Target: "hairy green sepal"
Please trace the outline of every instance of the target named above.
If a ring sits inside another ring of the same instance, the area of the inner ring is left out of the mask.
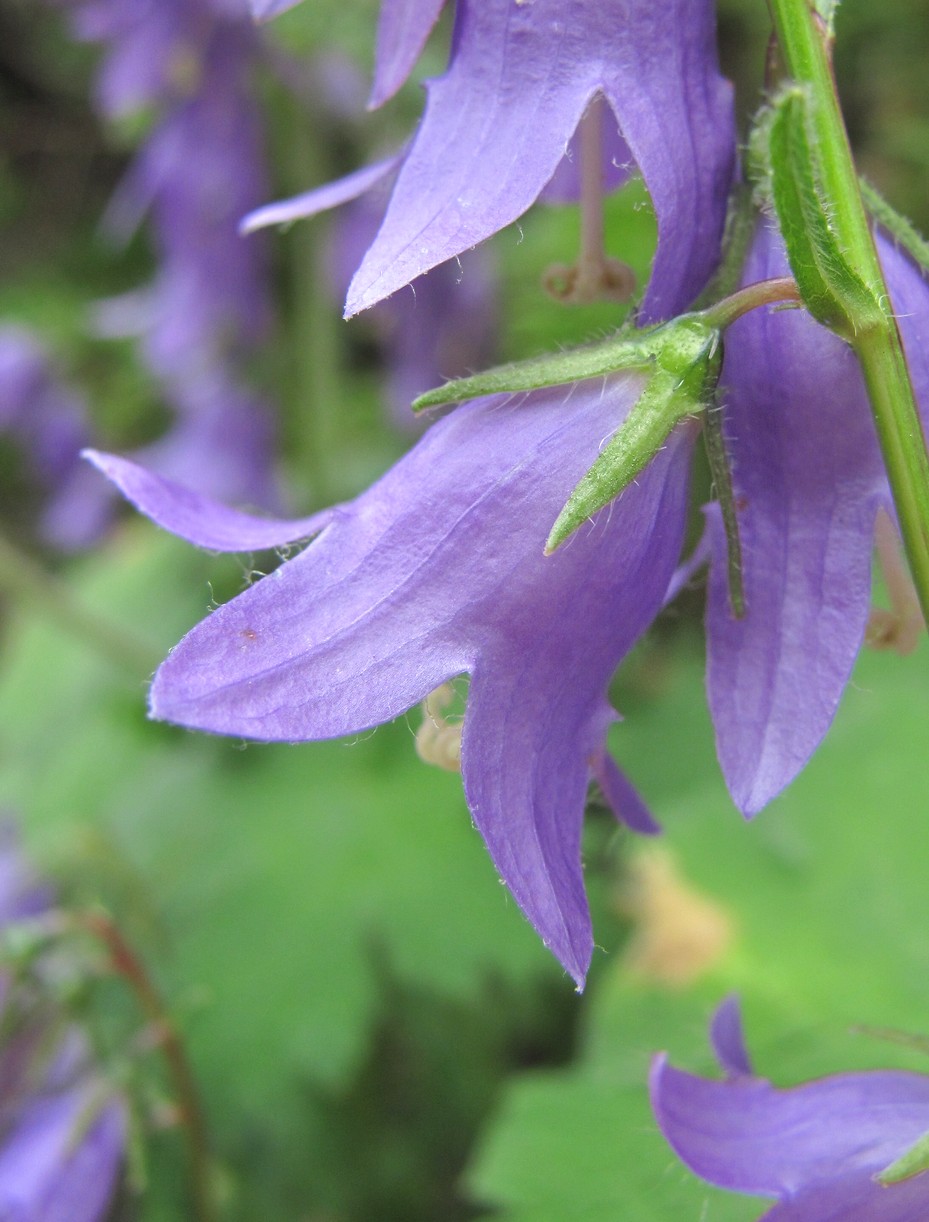
[[[763,127],[766,139],[761,142],[769,160],[766,169],[790,265],[806,308],[819,321],[850,341],[859,329],[881,322],[882,314],[878,300],[850,264],[830,220],[829,211],[819,179],[810,127],[811,96],[805,87],[794,84],[785,88],[775,99]]]
[[[719,377],[721,353],[718,330],[692,314],[656,330],[650,356],[651,372],[644,391],[621,426],[602,450],[594,464],[577,484],[550,532],[545,551],[550,554],[587,520],[616,497],[644,468],[661,448],[676,425],[686,418],[700,415],[712,398]]]
[[[710,311],[685,315],[647,329],[624,328],[608,339],[585,347],[496,368],[474,376],[452,381],[419,397],[412,405],[416,411],[491,394],[526,392],[637,369],[646,375],[645,387],[629,414],[576,486],[551,529],[544,551],[550,555],[591,517],[617,497],[662,448],[673,429],[686,418],[702,416],[713,402],[722,362],[721,327]],[[735,615],[743,614],[738,533],[731,484],[720,425],[715,421],[714,444],[707,444],[729,543],[730,597]]]
[[[523,392],[605,376],[624,369],[647,368],[651,358],[649,341],[655,329],[638,331],[630,327],[621,330],[605,340],[567,351],[547,354],[523,361],[496,367],[472,376],[450,381],[417,397],[411,406],[415,412],[489,395]]]

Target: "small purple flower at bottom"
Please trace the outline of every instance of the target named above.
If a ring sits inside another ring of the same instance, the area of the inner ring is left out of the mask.
[[[127,1138],[128,1118],[126,1105],[95,1067],[87,1039],[77,1026],[67,1020],[61,1010],[5,973],[0,976],[0,1219],[21,1222],[101,1222],[112,1205],[122,1167]],[[23,920],[37,919],[50,909],[50,892],[36,880],[24,862],[14,830],[8,822],[0,824],[0,933]]]
[[[924,1222],[929,1215],[929,1172],[885,1187],[875,1179],[929,1130],[929,1076],[900,1071],[875,1071],[840,1074],[783,1089],[753,1075],[744,1047],[737,1001],[729,998],[718,1010],[710,1030],[714,1051],[726,1076],[724,1081],[707,1080],[673,1068],[662,1053],[653,1064],[650,1083],[652,1104],[661,1131],[677,1154],[695,1174],[717,1186],[739,1193],[777,1198],[779,1203],[763,1215],[764,1222]]]

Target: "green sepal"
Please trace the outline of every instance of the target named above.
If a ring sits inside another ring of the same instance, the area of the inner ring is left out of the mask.
[[[605,340],[578,348],[496,367],[472,376],[450,381],[417,397],[411,405],[414,412],[489,395],[529,391],[606,375],[624,369],[647,367],[650,357],[644,338],[650,335],[651,331],[637,331],[630,327],[619,331]]]
[[[794,84],[785,88],[775,99],[765,120],[771,189],[791,268],[807,309],[819,321],[849,340],[857,333],[882,322],[883,316],[878,300],[848,262],[830,222],[829,211],[819,183],[809,121],[810,96],[804,87]]]
[[[905,250],[923,270],[929,272],[929,243],[923,238],[909,221],[892,207],[867,180],[860,179],[861,194],[869,214],[889,235],[895,242]]]
[[[691,315],[659,329],[665,339],[652,354],[653,369],[644,390],[624,422],[574,489],[552,528],[544,552],[550,554],[587,520],[616,497],[644,468],[662,447],[674,427],[686,418],[697,416],[705,409],[715,390],[721,366],[721,348],[718,331]]]
[[[723,408],[717,404],[708,407],[704,415],[703,440],[714,489],[719,504],[726,539],[727,557],[727,585],[730,608],[735,619],[742,619],[745,614],[744,586],[742,576],[742,555],[738,513],[723,425]]]
[[[896,1184],[913,1177],[929,1169],[929,1132],[926,1132],[902,1155],[877,1175],[877,1182],[885,1186]]]

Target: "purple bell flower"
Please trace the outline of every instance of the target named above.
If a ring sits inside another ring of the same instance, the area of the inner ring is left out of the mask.
[[[652,1104],[661,1132],[685,1164],[698,1176],[726,1190],[777,1199],[779,1203],[763,1215],[764,1222],[923,1222],[929,1214],[929,1173],[884,1186],[875,1179],[929,1130],[929,1076],[899,1071],[876,1071],[839,1074],[784,1089],[753,1075],[745,1050],[737,1002],[731,998],[718,1009],[711,1030],[715,1054],[726,1076],[723,1081],[707,1080],[673,1068],[662,1053],[653,1063],[650,1079]]]
[[[553,556],[542,555],[547,535],[571,489],[630,410],[644,385],[641,375],[620,374],[608,379],[534,393],[525,400],[501,397],[472,401],[434,424],[409,454],[357,500],[295,525],[246,519],[121,459],[90,455],[131,501],[160,524],[200,545],[235,549],[285,542],[319,531],[303,552],[207,618],[176,647],[154,678],[151,715],[210,732],[267,740],[299,741],[353,734],[396,717],[456,675],[470,675],[460,763],[468,805],[499,872],[546,944],[581,985],[590,961],[592,938],[580,859],[581,826],[588,781],[594,775],[617,814],[641,832],[657,830],[643,803],[606,752],[605,735],[616,716],[605,696],[615,668],[660,608],[679,557],[686,517],[693,428],[684,423],[633,486]]]
[[[126,1104],[100,1076],[83,1033],[7,976],[0,976],[0,1025],[5,1033],[0,1044],[0,1217],[25,1222],[101,1222],[108,1214],[119,1181],[127,1139],[128,1117]],[[7,926],[28,918],[38,918],[50,908],[51,896],[26,867],[11,825],[0,825],[0,924]]]
[[[715,45],[714,9],[709,0],[676,0],[657,12],[650,0],[635,0],[621,9],[592,0],[536,0],[529,6],[503,0],[461,0],[456,9],[450,64],[444,76],[428,83],[427,105],[418,130],[403,156],[383,224],[348,289],[347,316],[368,308],[434,267],[458,255],[518,219],[543,192],[562,163],[577,126],[595,97],[604,98],[614,119],[606,125],[605,150],[614,149],[620,137],[648,186],[658,219],[658,248],[642,311],[643,322],[669,316],[695,298],[716,265],[735,164],[735,133],[730,86],[719,74]],[[417,56],[441,6],[426,1],[394,2],[383,7],[373,100],[380,101],[397,88]],[[395,168],[392,160],[248,217],[247,229],[312,214],[356,195]]]
[[[738,620],[731,615],[726,584],[726,542],[719,517],[711,515],[709,529],[714,556],[707,609],[708,693],[723,772],[735,802],[747,816],[756,813],[795,777],[816,749],[832,721],[866,632],[871,604],[871,572],[878,512],[893,517],[892,503],[861,372],[850,348],[803,312],[765,307],[743,317],[727,332],[722,391],[740,525],[746,615]],[[923,416],[929,425],[929,284],[908,257],[879,235],[879,250]],[[745,284],[787,273],[781,240],[772,229],[760,228],[745,271]]]

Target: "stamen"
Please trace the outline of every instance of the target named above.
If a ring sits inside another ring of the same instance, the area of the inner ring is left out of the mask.
[[[574,265],[553,264],[543,273],[542,284],[549,295],[566,304],[588,304],[602,300],[624,303],[629,301],[635,289],[635,276],[631,268],[621,261],[606,255],[604,248],[602,142],[602,114],[605,103],[600,98],[594,98],[578,126],[580,179],[580,253]]]
[[[899,534],[889,514],[882,508],[878,513],[875,524],[875,542],[877,555],[884,577],[891,606],[887,608],[875,607],[871,610],[864,642],[871,648],[882,650],[891,649],[903,656],[912,653],[918,645],[923,623],[919,599],[903,556]]]
[[[416,751],[423,761],[448,771],[460,771],[462,726],[461,721],[453,722],[445,717],[445,712],[452,704],[455,698],[455,691],[451,683],[445,683],[433,691],[423,703],[424,717],[415,738]]]

